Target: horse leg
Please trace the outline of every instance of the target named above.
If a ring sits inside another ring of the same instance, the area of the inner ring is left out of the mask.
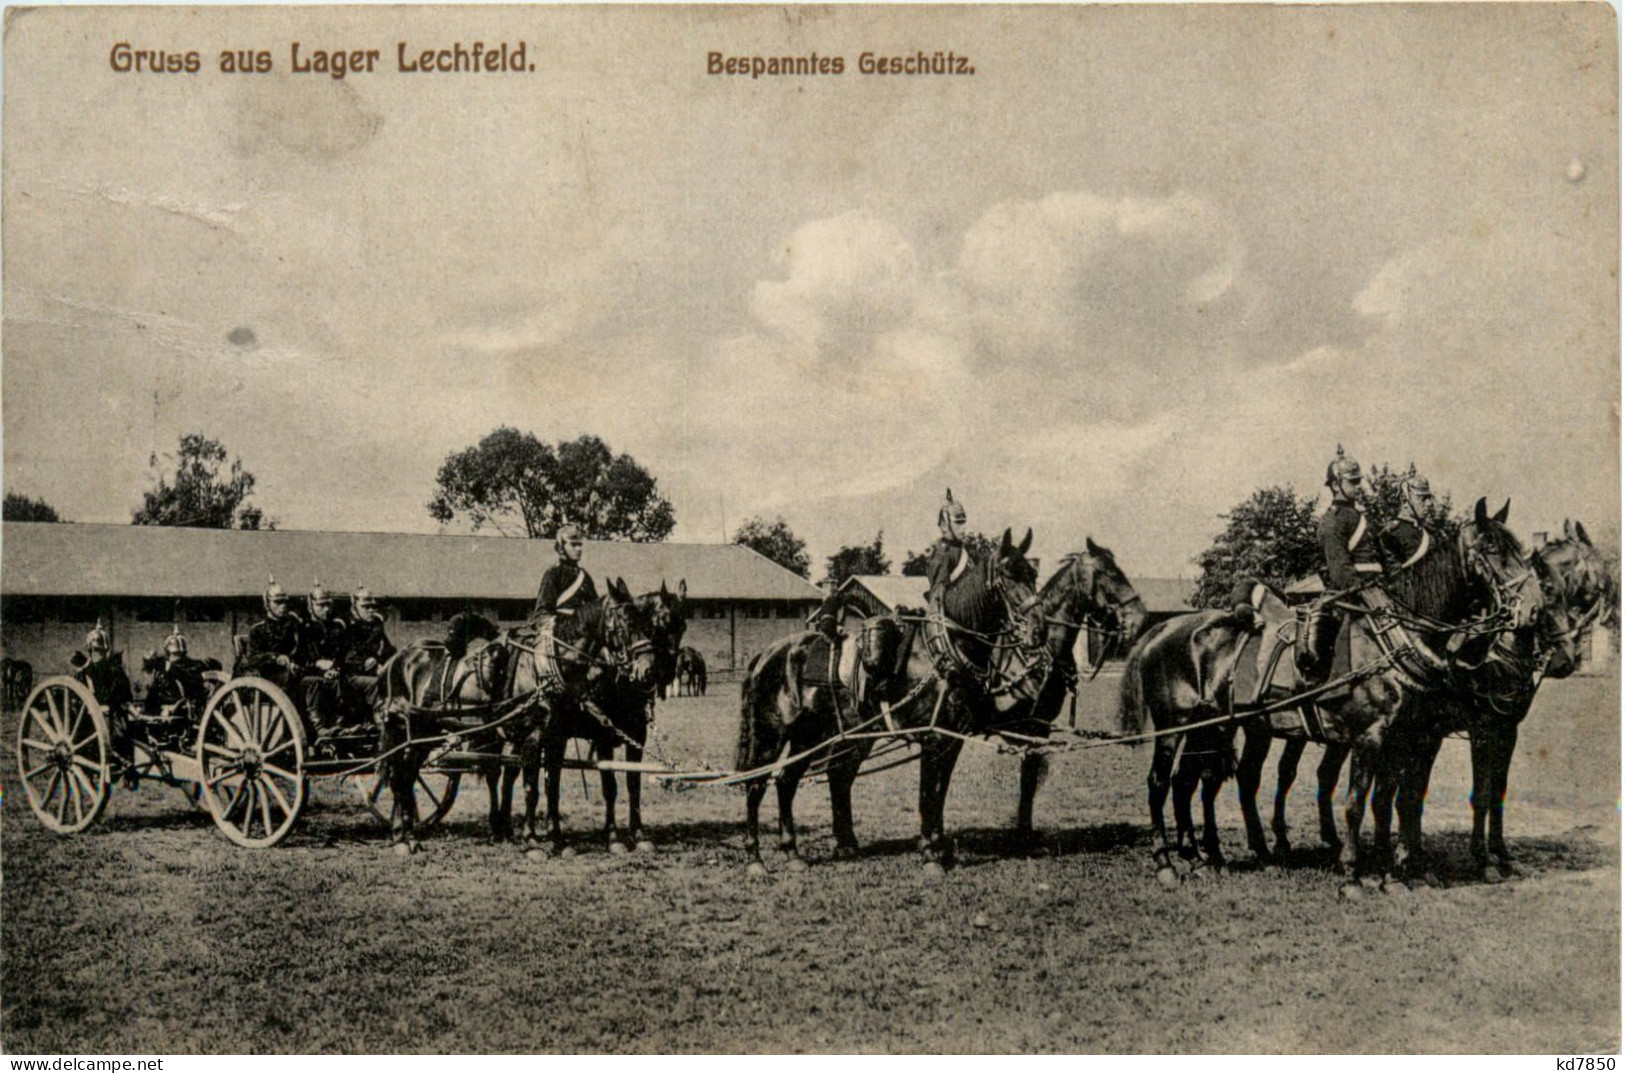
[[[1396,881],[1392,831],[1394,804],[1399,785],[1404,776],[1405,759],[1391,742],[1385,756],[1379,758],[1370,800],[1370,806],[1373,826],[1373,847],[1376,864],[1382,871],[1384,884]]]
[[[524,781],[525,793],[525,811],[523,823],[523,838],[527,845],[538,845],[542,840],[537,830],[537,812],[540,794],[542,759],[542,748],[538,735],[529,735],[521,742],[518,752],[519,769]]]
[[[1349,746],[1336,742],[1327,742],[1324,746],[1323,756],[1317,768],[1317,803],[1322,843],[1331,848],[1338,849],[1342,847],[1335,816],[1335,795],[1342,766],[1349,753]]]
[[[1170,789],[1173,751],[1168,738],[1158,738],[1154,745],[1153,761],[1147,777],[1148,804],[1153,830],[1153,859],[1157,866],[1157,880],[1165,886],[1177,885],[1177,876],[1171,865],[1171,848],[1168,841],[1164,809]]]
[[[1179,856],[1188,868],[1193,869],[1199,864],[1199,852],[1191,807],[1191,803],[1199,781],[1198,775],[1194,773],[1195,765],[1188,759],[1182,757],[1173,773],[1172,791],[1176,825],[1176,847]]]
[[[546,808],[546,821],[548,829],[548,838],[553,854],[563,856],[567,851],[562,832],[559,800],[566,741],[561,735],[546,744],[544,756]]]
[[[1225,778],[1224,765],[1219,760],[1203,765],[1201,774],[1203,815],[1202,851],[1208,866],[1216,875],[1222,873],[1225,863],[1219,839],[1215,808],[1215,802]]]
[[[407,748],[391,753],[410,736],[410,728],[403,713],[399,718],[383,717],[380,738],[380,752],[389,754],[384,763],[384,773],[394,804],[391,820],[391,842],[399,854],[409,854],[416,849],[415,830],[418,819],[416,808],[416,782],[423,755],[420,749]]]
[[[639,852],[648,852],[654,850],[655,844],[645,835],[641,818],[641,774],[636,771],[628,771],[625,776],[629,809],[628,833],[634,849]],[[625,750],[627,761],[635,763],[643,759],[643,748],[627,743]]]
[[[952,862],[952,851],[945,838],[944,825],[945,800],[955,764],[963,744],[960,739],[941,735],[930,735],[922,746],[920,796],[919,802],[921,823],[919,846],[927,875],[941,875]]]
[[[1307,744],[1307,739],[1287,738],[1277,768],[1277,781],[1272,818],[1272,829],[1275,839],[1274,853],[1277,860],[1284,863],[1290,851],[1289,828],[1286,819],[1286,804],[1289,793],[1295,781],[1299,762]]]
[[[766,868],[760,855],[759,834],[759,813],[761,804],[766,794],[769,778],[764,776],[746,784],[746,832],[745,845],[748,873],[755,875],[766,875]]]
[[[1340,871],[1344,871],[1358,881],[1364,862],[1361,847],[1361,831],[1366,810],[1368,797],[1380,760],[1381,742],[1363,741],[1351,750],[1349,781],[1344,813],[1347,836],[1339,856]]]
[[[1439,881],[1422,846],[1422,814],[1432,769],[1443,740],[1438,734],[1430,734],[1420,743],[1407,764],[1399,786],[1397,805],[1400,831],[1400,842],[1396,856],[1395,869],[1402,878],[1420,872],[1424,882],[1435,886]]]
[[[1018,841],[1029,842],[1033,834],[1033,807],[1036,794],[1047,764],[1043,753],[1027,752],[1022,755],[1020,771],[1019,799],[1016,829]]]
[[[1257,805],[1257,794],[1261,780],[1261,774],[1273,739],[1267,722],[1250,724],[1245,728],[1243,749],[1236,773],[1238,800],[1242,809],[1249,849],[1260,865],[1271,861],[1271,852],[1265,836]]]
[[[628,850],[627,844],[619,839],[616,827],[616,808],[618,793],[618,781],[613,771],[601,770],[600,775],[605,812],[604,835],[608,851],[612,854],[625,854]],[[604,738],[592,742],[592,754],[596,760],[613,760],[616,746],[612,738]]]
[[[835,845],[834,858],[847,859],[856,856],[859,849],[855,833],[851,797],[852,788],[861,766],[869,751],[869,746],[867,742],[849,746],[848,753],[831,765],[827,773],[831,805],[832,823]]]
[[[1513,722],[1502,727],[1498,735],[1491,775],[1489,811],[1488,850],[1498,869],[1504,874],[1516,873],[1517,869],[1504,839],[1503,818],[1510,766],[1518,737],[1518,726]]]
[[[800,781],[810,765],[812,758],[808,757],[787,766],[780,771],[776,780],[779,818],[779,834],[778,851],[787,856],[786,867],[791,871],[805,871],[807,864],[800,854],[797,843],[793,810],[793,803]],[[792,751],[796,751],[798,746],[792,745]]]

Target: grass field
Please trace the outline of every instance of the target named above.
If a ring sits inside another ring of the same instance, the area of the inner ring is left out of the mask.
[[[611,857],[595,840],[599,793],[567,772],[565,819],[583,852],[571,860],[532,861],[514,848],[484,844],[483,791],[468,786],[447,824],[411,859],[394,857],[353,786],[324,786],[292,839],[256,853],[232,847],[170,789],[119,790],[99,827],[66,840],[44,831],[19,796],[8,745],[5,759],[0,1043],[9,1053],[275,1051],[1459,1051],[1600,1052],[1620,1049],[1619,694],[1614,679],[1577,679],[1544,688],[1514,760],[1507,824],[1524,877],[1492,886],[1469,876],[1466,743],[1446,743],[1427,813],[1428,842],[1455,866],[1449,888],[1378,892],[1346,902],[1314,836],[1312,749],[1292,800],[1297,849],[1284,871],[1247,867],[1232,792],[1220,811],[1233,872],[1166,892],[1154,882],[1142,789],[1149,751],[1114,748],[1058,757],[1038,800],[1043,853],[1014,856],[1004,840],[1015,806],[1017,761],[979,746],[966,750],[948,802],[960,865],[944,881],[925,880],[914,852],[916,772],[908,767],[860,781],[855,798],[862,858],[833,864],[824,788],[805,787],[799,805],[812,870],[747,879],[740,835],[743,797],[728,790],[647,791],[645,812],[657,852]],[[671,759],[729,766],[735,699],[728,687],[663,705],[654,747]],[[1106,726],[1116,687],[1109,679],[1088,687],[1078,723]]]

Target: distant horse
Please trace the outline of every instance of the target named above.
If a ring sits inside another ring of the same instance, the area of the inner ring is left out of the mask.
[[[1505,593],[1498,580],[1510,576],[1520,562],[1518,544],[1501,521],[1487,517],[1481,500],[1474,521],[1463,527],[1460,537],[1425,560],[1426,568],[1391,580],[1395,608],[1357,613],[1347,624],[1350,678],[1318,695],[1300,719],[1284,711],[1252,719],[1238,782],[1250,847],[1260,859],[1268,856],[1254,800],[1269,733],[1324,736],[1349,746],[1353,756],[1341,867],[1357,873],[1367,863],[1361,854],[1359,834],[1370,786],[1377,773],[1385,736],[1406,734],[1420,717],[1417,700],[1441,687],[1441,671],[1418,650],[1414,623],[1461,625],[1485,605],[1503,611],[1511,601],[1509,628],[1525,628],[1537,609],[1539,591],[1524,583]],[[1246,584],[1252,598],[1230,610],[1199,612],[1174,618],[1149,631],[1130,653],[1124,672],[1118,728],[1133,735],[1148,724],[1161,731],[1223,717],[1237,701],[1251,700],[1251,692],[1236,693],[1237,673],[1278,690],[1263,696],[1289,696],[1304,689],[1290,654],[1272,642],[1294,628],[1295,613],[1263,584]],[[1230,774],[1234,721],[1158,738],[1148,783],[1148,802],[1157,839],[1158,878],[1166,883],[1174,878],[1161,810],[1171,787],[1175,793],[1177,851],[1185,861],[1223,867],[1213,806],[1219,785]],[[1187,804],[1199,777],[1203,787],[1204,835],[1198,848]]]
[[[746,783],[746,850],[752,874],[764,873],[759,846],[759,810],[771,776],[777,784],[780,852],[787,856],[790,870],[806,869],[796,839],[793,803],[801,779],[815,762],[823,765],[829,788],[837,858],[853,857],[858,851],[852,816],[851,785],[876,741],[872,738],[836,742],[837,737],[867,724],[872,731],[881,705],[903,703],[911,626],[907,629],[891,616],[866,619],[858,638],[839,645],[823,634],[808,631],[784,637],[750,659],[741,682],[740,718],[736,750],[736,769],[746,773],[789,760],[773,777],[768,772]]]
[[[24,660],[7,657],[0,657],[0,688],[3,692],[4,705],[9,710],[17,710],[21,708],[32,689],[34,677],[32,665]]]
[[[611,584],[617,602],[606,624],[600,648],[592,650],[595,663],[584,681],[557,706],[557,717],[546,724],[522,754],[526,786],[525,838],[533,844],[543,841],[536,828],[537,789],[536,784],[537,749],[545,772],[547,841],[554,854],[569,854],[562,831],[559,797],[566,745],[571,738],[587,740],[594,760],[611,761],[619,748],[631,765],[642,760],[658,691],[675,681],[678,656],[686,626],[686,581],[680,581],[675,594],[662,582],[660,590],[633,598],[623,580]],[[631,768],[625,772],[628,806],[626,841],[622,842],[615,818],[618,792],[614,771],[599,771],[605,810],[603,834],[608,852],[645,851],[655,848],[643,829],[641,814],[641,773]]]
[[[707,666],[701,653],[693,647],[684,646],[679,653],[677,665],[677,696],[705,696],[707,687]]]

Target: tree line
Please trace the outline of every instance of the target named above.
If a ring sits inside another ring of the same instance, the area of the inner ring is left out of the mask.
[[[488,528],[509,536],[550,539],[565,522],[579,526],[588,539],[654,542],[666,539],[676,526],[675,511],[649,470],[629,454],[616,452],[596,434],[550,443],[506,425],[447,457],[438,470],[427,513],[442,525],[462,521],[475,531]],[[1322,562],[1316,534],[1317,494],[1300,495],[1290,484],[1261,488],[1218,518],[1225,525],[1193,561],[1200,571],[1189,603],[1200,608],[1222,606],[1237,579],[1250,575],[1280,589],[1316,571]],[[132,524],[252,530],[277,528],[254,501],[256,478],[221,442],[199,431],[181,435],[175,452],[149,456],[150,483],[131,519]],[[812,580],[812,563],[804,542],[782,516],[753,516],[738,527],[730,539],[805,579]],[[1400,517],[1405,505],[1404,483],[1419,476],[1413,463],[1402,470],[1383,463],[1369,470],[1362,492],[1363,506],[1376,533]],[[853,575],[888,575],[893,567],[880,531],[872,539],[842,546],[826,559],[820,584],[832,590]],[[3,518],[8,521],[56,522],[64,520],[45,499],[9,491],[3,498]],[[1446,493],[1435,497],[1426,520],[1430,527],[1453,536],[1463,520]],[[931,549],[905,552],[899,571],[906,576],[923,576],[928,572]],[[973,531],[964,537],[973,550],[987,552],[993,541]]]

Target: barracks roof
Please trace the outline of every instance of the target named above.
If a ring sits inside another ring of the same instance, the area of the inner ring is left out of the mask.
[[[7,522],[0,526],[0,591],[7,595],[228,597],[258,595],[271,575],[295,593],[318,580],[343,592],[362,584],[386,598],[533,599],[542,573],[556,559],[550,542],[487,536],[291,531],[245,531],[124,525]],[[597,580],[622,576],[634,593],[685,580],[692,599],[818,601],[823,594],[808,582],[742,545],[588,541],[582,563]]]

